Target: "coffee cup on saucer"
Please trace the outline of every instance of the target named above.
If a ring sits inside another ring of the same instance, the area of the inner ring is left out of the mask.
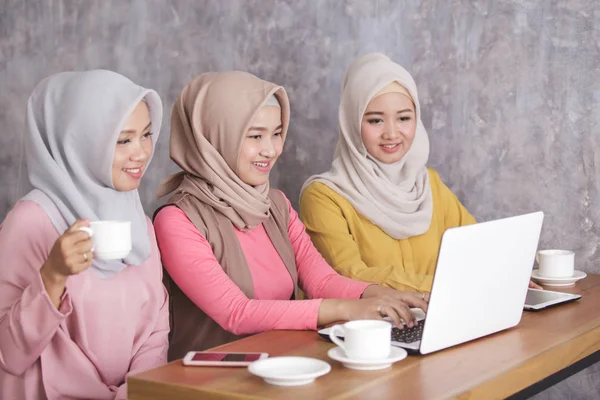
[[[541,277],[550,278],[568,278],[573,276],[574,272],[574,259],[575,253],[568,250],[551,249],[538,251],[536,258],[538,265],[538,272]]]
[[[330,338],[335,344],[341,348],[349,359],[362,360],[368,360],[385,359],[390,355],[391,343],[391,334],[392,324],[386,321],[374,320],[354,320],[341,325],[336,325],[332,327],[329,334]],[[335,333],[341,331],[345,341],[340,340]]]

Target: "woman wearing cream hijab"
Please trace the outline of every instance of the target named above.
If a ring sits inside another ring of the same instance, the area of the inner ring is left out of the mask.
[[[171,338],[168,359],[183,357],[189,350],[202,350],[234,340],[242,336],[275,329],[304,330],[341,320],[379,319],[386,315],[401,325],[401,318],[411,327],[415,321],[407,306],[427,307],[420,296],[345,278],[335,273],[314,248],[297,215],[283,194],[269,187],[269,173],[280,155],[288,130],[290,108],[286,92],[283,88],[243,72],[224,72],[201,74],[183,89],[173,109],[171,130],[170,155],[183,171],[166,179],[159,190],[159,196],[173,193],[165,206],[155,214],[155,226],[164,266],[168,274],[168,287],[171,297]],[[300,288],[307,294],[310,300],[297,300]]]
[[[474,219],[433,169],[426,167],[429,153],[429,143],[427,133],[422,123],[416,85],[410,73],[384,55],[375,53],[358,57],[351,65],[344,78],[341,103],[339,109],[339,138],[332,167],[328,172],[310,177],[303,186],[300,203],[300,216],[315,246],[334,269],[341,274],[362,281],[374,282],[400,290],[410,290],[425,293],[430,291],[442,234],[448,228],[476,223]]]
[[[17,203],[4,220],[0,232],[0,399],[126,399],[126,375],[155,367],[166,361],[169,328],[167,294],[162,282],[162,268],[151,222],[144,213],[137,189],[143,174],[151,160],[162,119],[162,105],[157,92],[139,86],[119,74],[104,70],[56,73],[39,83],[28,101],[25,143],[29,180],[34,189]],[[96,260],[89,235],[78,228],[88,226],[91,220],[123,220],[131,222],[132,250],[123,260]]]

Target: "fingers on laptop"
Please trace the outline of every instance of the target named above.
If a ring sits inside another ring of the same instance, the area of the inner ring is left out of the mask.
[[[413,327],[416,323],[416,319],[410,310],[408,305],[405,303],[392,298],[381,298],[378,308],[379,313],[382,318],[386,316],[390,318],[397,327],[402,328],[405,324],[409,327]]]
[[[399,299],[408,305],[408,306],[422,309],[425,312],[427,312],[429,297],[429,293],[415,293],[405,292]]]

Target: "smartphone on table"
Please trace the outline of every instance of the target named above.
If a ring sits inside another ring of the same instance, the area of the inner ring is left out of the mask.
[[[268,353],[254,352],[245,353],[237,352],[219,352],[197,351],[189,351],[183,359],[183,364],[187,366],[211,366],[234,367],[241,367],[246,366],[255,361],[264,359],[268,357]]]

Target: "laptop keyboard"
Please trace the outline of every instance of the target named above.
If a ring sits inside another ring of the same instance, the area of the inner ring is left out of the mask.
[[[417,321],[417,325],[411,328],[406,327],[406,326],[402,329],[398,329],[397,327],[393,327],[391,337],[392,341],[400,342],[405,343],[412,343],[421,340],[423,332],[424,321]]]

